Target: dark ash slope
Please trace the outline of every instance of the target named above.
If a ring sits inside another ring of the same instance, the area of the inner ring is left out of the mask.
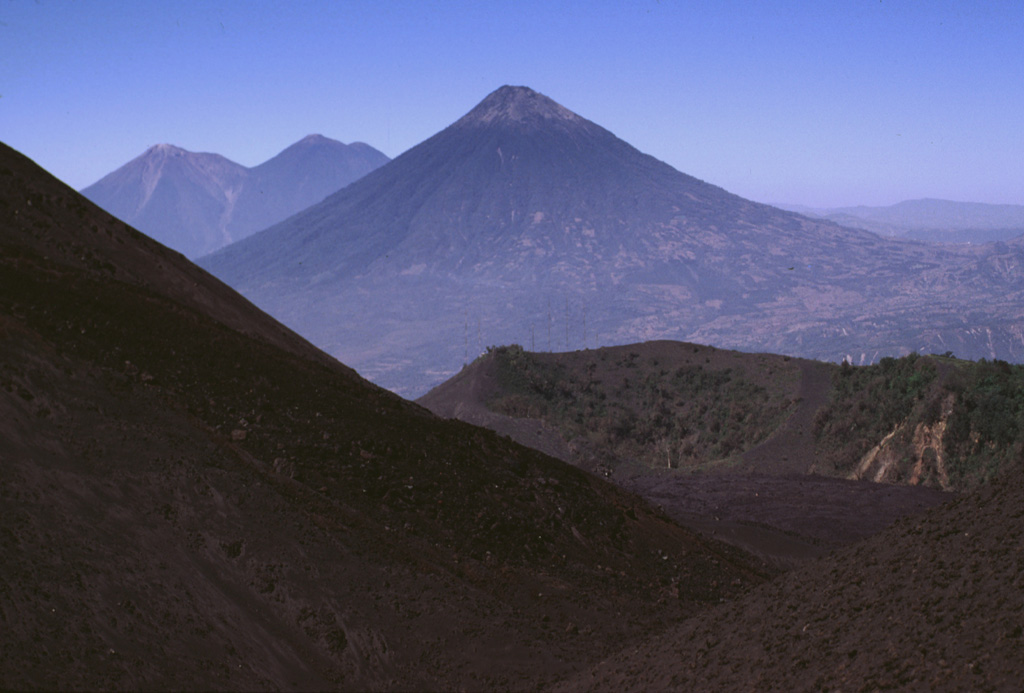
[[[562,690],[735,690],[790,691],[825,690],[1018,691],[1024,674],[1024,576],[1022,550],[1024,539],[1024,478],[1018,465],[997,482],[922,516],[905,519],[876,537],[791,572],[734,603],[706,612],[639,648],[632,647],[564,686]]]
[[[688,533],[611,486],[484,430],[444,420],[365,381],[270,319],[208,274],[97,208],[5,146],[0,149],[0,545],[4,559],[0,571],[0,687],[9,688],[407,689],[536,687],[763,579],[764,573],[738,552]]]

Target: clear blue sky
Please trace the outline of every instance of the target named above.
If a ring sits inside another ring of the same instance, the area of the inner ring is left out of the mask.
[[[918,197],[1024,204],[1024,0],[819,0],[811,2],[626,0],[616,1],[316,1],[0,0],[0,138],[78,189],[88,185],[158,142],[172,143],[194,151],[213,151],[252,167],[309,133],[320,133],[345,142],[364,141],[394,157],[457,119],[503,83],[530,86],[676,168],[754,200],[817,206],[880,205]]]

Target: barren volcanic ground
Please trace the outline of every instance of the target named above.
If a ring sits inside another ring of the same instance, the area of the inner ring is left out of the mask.
[[[534,689],[579,670],[686,617],[760,583],[773,572],[732,547],[696,535],[610,484],[486,430],[442,419],[363,380],[262,313],[212,276],[106,214],[12,150],[0,146],[0,675],[2,689]]]
[[[812,689],[1019,690],[1024,674],[1024,475],[1018,463],[988,485],[921,514],[905,515],[882,533],[782,572],[735,546],[680,526],[636,495],[495,432],[436,416],[363,380],[262,313],[212,276],[104,213],[15,152],[0,145],[0,637],[0,689],[453,690],[536,689],[599,690],[808,690]],[[785,474],[768,479],[747,475],[734,486],[709,482],[696,495],[652,483],[648,496],[676,494],[669,507],[756,531],[758,518],[775,516],[770,542],[747,532],[766,558],[778,537],[797,537],[818,552],[878,529],[865,525],[830,530],[815,512],[830,506],[838,523],[868,502],[879,526],[930,501],[893,503],[883,493],[839,495],[862,485],[829,485]],[[504,422],[556,447],[559,441],[534,422]]]
[[[565,436],[565,428],[539,418],[518,418],[495,412],[495,402],[518,402],[502,368],[500,350],[483,357],[418,401],[436,413],[485,426],[607,478],[652,502],[678,522],[705,535],[728,542],[777,567],[788,568],[881,531],[897,519],[952,500],[955,495],[930,488],[861,482],[808,474],[816,458],[811,425],[815,412],[829,399],[831,364],[764,354],[749,354],[678,342],[658,341],[568,354],[529,354],[526,358],[552,365],[552,371],[532,372],[524,366],[525,378],[536,378],[531,388],[563,392],[579,388],[600,402],[631,399],[653,410],[672,398],[659,384],[644,389],[639,383],[650,382],[650,363],[657,373],[688,372],[693,369],[708,376],[694,399],[722,400],[737,392],[733,399],[748,399],[740,413],[753,421],[748,409],[757,408],[770,414],[763,423],[748,424],[740,437],[758,435],[757,442],[731,451],[732,461],[694,470],[651,467],[652,448],[660,459],[660,445],[636,446],[612,431],[609,443]],[[592,412],[581,417],[578,432],[602,426],[604,416]],[[707,423],[717,415],[698,406],[696,411],[675,415]],[[518,406],[526,412],[537,406],[534,399]],[[561,381],[544,382],[546,373],[556,372]],[[723,446],[704,441],[704,450],[721,450]],[[699,438],[708,432],[694,430],[690,438]],[[734,434],[722,429],[717,438],[727,438]],[[639,425],[634,427],[633,436],[643,435]]]
[[[987,487],[918,516],[904,518],[884,532],[823,559],[811,561],[783,575],[736,602],[709,610],[639,647],[631,647],[560,688],[564,690],[744,690],[805,691],[809,690],[1020,691],[1024,673],[1024,475],[1018,466]]]
[[[640,644],[625,646],[616,656],[555,686],[559,690],[824,690],[1019,691],[1024,680],[1024,468],[1017,459],[985,485],[958,496],[933,489],[806,475],[815,460],[810,426],[813,414],[829,398],[825,364],[760,355],[747,355],[663,341],[581,354],[535,354],[563,366],[555,388],[579,386],[572,369],[581,363],[592,384],[620,382],[617,363],[636,370],[636,382],[646,375],[639,364],[653,358],[669,372],[696,363],[710,371],[731,369],[734,375],[753,363],[760,374],[774,369],[794,405],[769,437],[737,456],[735,463],[688,474],[636,464],[561,436],[562,429],[536,419],[513,418],[493,412],[486,404],[511,391],[496,367],[494,352],[420,400],[433,409],[487,425],[603,473],[658,504],[681,523],[744,548],[788,570],[733,602],[710,608]],[[522,370],[536,391],[551,392],[541,370]],[[536,399],[516,400],[520,408],[538,407]]]

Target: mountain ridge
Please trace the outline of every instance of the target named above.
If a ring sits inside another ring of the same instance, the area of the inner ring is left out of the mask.
[[[443,264],[465,265],[468,259],[451,255],[460,241],[474,242],[488,223],[498,226],[494,235],[507,235],[510,229],[525,223],[508,204],[486,202],[498,191],[513,186],[512,196],[535,196],[530,172],[519,165],[515,149],[527,146],[531,157],[542,159],[543,165],[555,172],[550,177],[562,181],[558,190],[545,194],[548,204],[555,204],[559,195],[574,197],[572,188],[584,163],[597,170],[590,177],[611,179],[604,183],[606,194],[620,197],[658,194],[658,176],[670,175],[688,187],[692,194],[741,200],[726,191],[675,170],[651,156],[640,153],[608,131],[576,115],[546,97],[523,87],[504,87],[491,94],[466,116],[394,159],[404,168],[416,171],[419,176],[386,175],[396,167],[377,173],[286,224],[291,231],[280,232],[284,224],[263,231],[255,238],[234,246],[233,255],[253,250],[261,243],[267,246],[283,244],[283,235],[297,234],[291,244],[302,246],[305,240],[331,231],[334,221],[322,211],[333,204],[336,216],[357,214],[353,226],[371,222],[386,211],[375,202],[380,199],[413,201],[387,222],[385,239],[376,234],[372,240],[381,248],[371,254],[361,253],[352,267],[361,267],[364,275],[379,269],[369,264],[383,256],[385,244],[401,247],[416,265],[418,253],[429,250]],[[344,246],[327,254],[317,252],[319,268],[341,260],[350,243],[363,240],[357,236],[348,236]],[[452,220],[450,228],[437,230],[417,228],[418,216],[437,215]],[[644,179],[642,183],[632,182],[625,194],[617,186],[630,180],[619,173],[624,157],[632,159],[631,165]],[[460,191],[467,203],[444,190],[447,180],[472,179],[470,191]],[[457,217],[474,200],[482,200],[488,206],[471,209],[469,220]],[[419,233],[426,237],[419,247],[402,246],[408,236]],[[553,222],[543,213],[530,224],[548,229]],[[587,148],[609,152],[598,160],[586,160]],[[483,139],[467,146],[466,130]],[[266,253],[270,262],[275,262],[273,251]],[[500,255],[490,246],[487,254]],[[212,257],[201,260],[210,263],[218,261]],[[582,204],[573,199],[567,206]],[[315,259],[311,253],[303,261]],[[215,254],[221,259],[227,251]]]
[[[469,112],[453,124],[462,127],[488,125],[495,122],[514,123],[523,125],[543,123],[545,121],[563,121],[576,124],[588,122],[573,112],[544,95],[524,86],[514,86],[506,85],[494,91]]]
[[[864,205],[830,208],[814,208],[795,205],[782,205],[783,208],[812,216],[827,218],[842,224],[871,231],[880,235],[910,239],[949,243],[981,243],[1011,240],[1024,234],[1024,205],[979,203],[932,198],[923,198],[903,201],[887,206],[870,206]]]
[[[309,135],[262,164],[248,168],[217,154],[192,152],[171,144],[160,144],[149,147],[144,153],[80,192],[115,215],[133,224],[163,243],[191,257],[196,257],[245,237],[315,203],[389,159],[365,143],[344,144],[320,135]]]

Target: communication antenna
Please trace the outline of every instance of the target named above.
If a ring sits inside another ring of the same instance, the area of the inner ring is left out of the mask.
[[[565,298],[565,331],[566,335],[565,344],[566,351],[569,351],[570,320],[569,319],[569,303],[567,295]]]
[[[550,296],[547,301],[547,325],[548,351],[551,352],[552,350],[552,339],[551,334],[552,320],[551,307]]]

